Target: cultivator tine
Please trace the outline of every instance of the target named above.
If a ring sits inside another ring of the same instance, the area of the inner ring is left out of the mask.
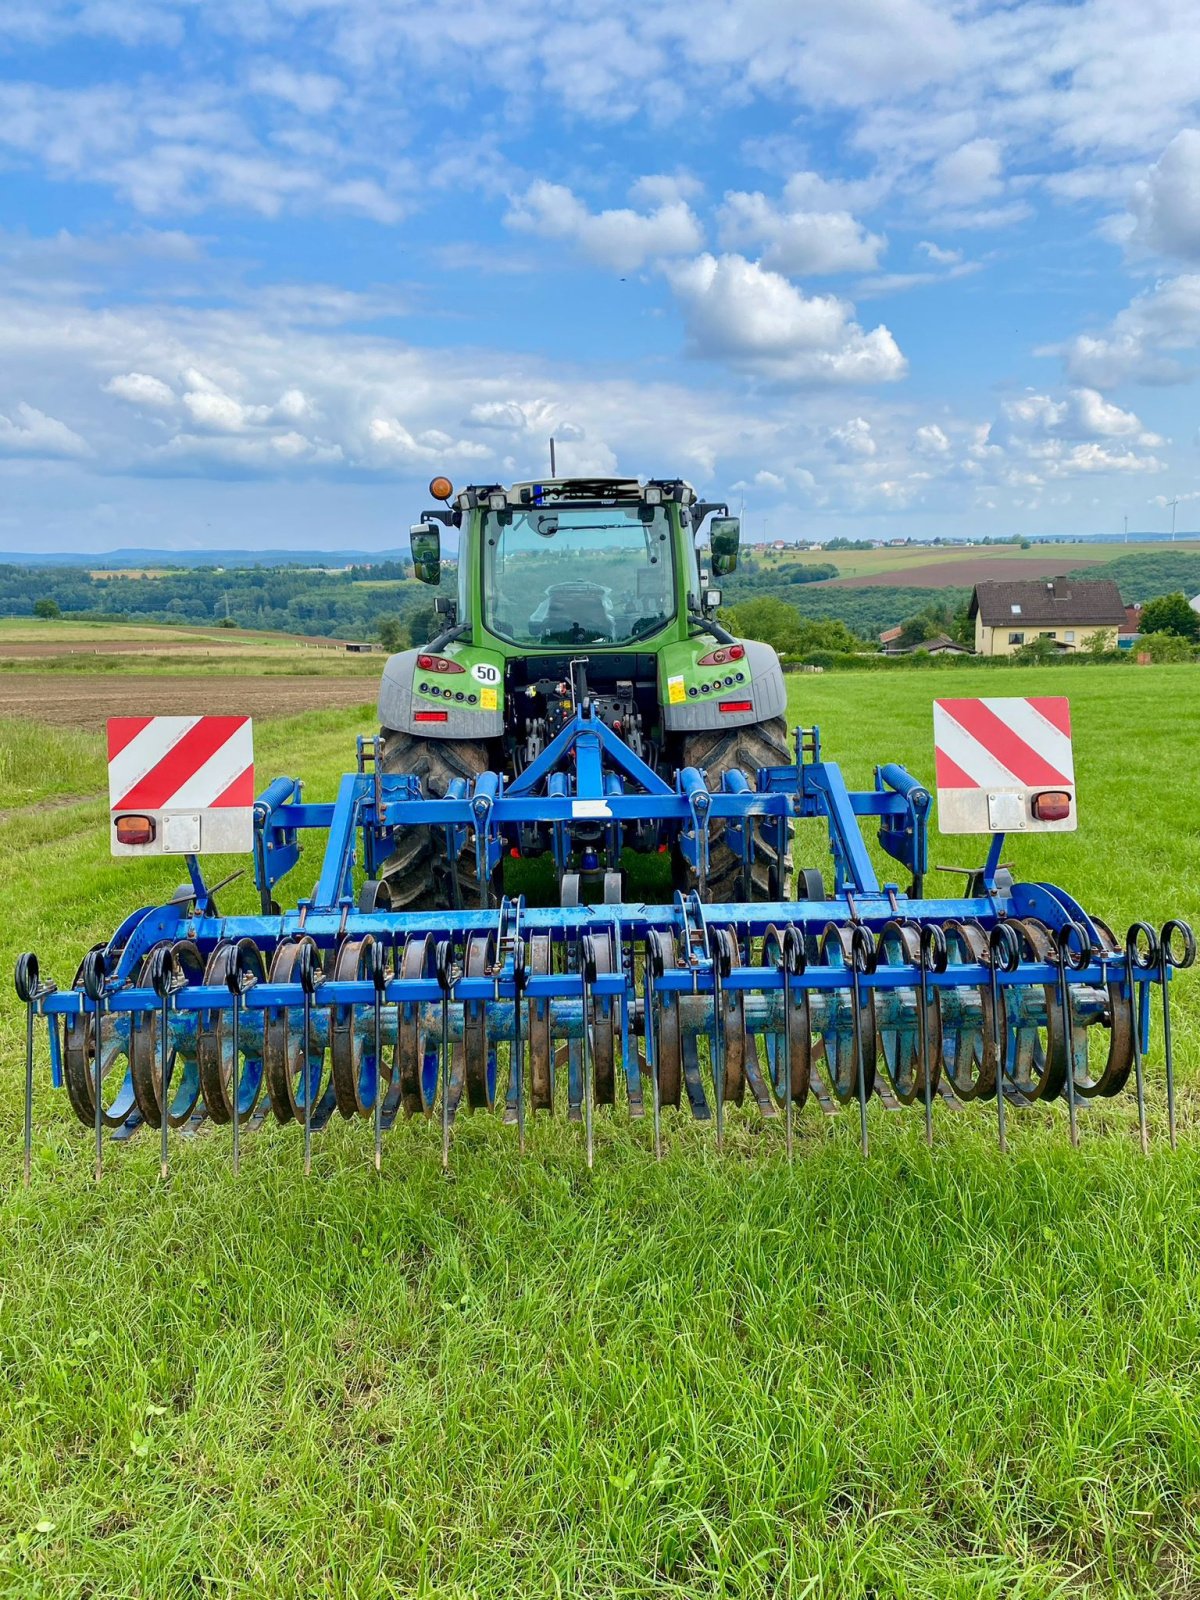
[[[1020,942],[1009,922],[997,922],[989,932],[988,941],[993,1043],[996,1059],[996,1088],[998,1147],[1002,1155],[1008,1152],[1006,1117],[1006,1084],[1009,1029],[1006,1018],[1002,1035],[1001,1022],[1001,987],[999,981],[999,972],[1015,973],[1020,966]]]
[[[658,1055],[654,1024],[655,993],[652,980],[653,958],[653,946],[645,957],[643,973],[643,1000],[646,1060],[650,1071],[652,1083],[653,1139],[656,1160],[661,1161],[662,1157],[661,1094]]]
[[[104,946],[97,946],[87,953],[81,969],[80,981],[84,994],[93,1001],[94,1072],[94,1136],[95,1144],[94,1175],[96,1183],[101,1180],[103,1168],[103,1022],[106,994],[107,966]]]
[[[1124,952],[1124,974],[1133,1018],[1132,1046],[1138,1116],[1140,1144],[1143,1156],[1149,1157],[1149,1148],[1142,1043],[1141,1011],[1135,972],[1145,968],[1141,959],[1141,939],[1144,934],[1154,939],[1153,930],[1145,923],[1134,923],[1127,932]]]
[[[1172,1150],[1176,1149],[1176,1114],[1173,1045],[1171,1026],[1169,988],[1169,972],[1193,966],[1196,958],[1196,942],[1190,926],[1177,919],[1172,919],[1163,925],[1158,941],[1159,965],[1163,1018],[1163,1037],[1170,1144]]]
[[[517,938],[512,949],[514,998],[514,1039],[510,1055],[510,1076],[515,1076],[516,1092],[516,1117],[518,1133],[518,1155],[524,1156],[526,1148],[525,1072],[522,1030],[522,1011],[526,977],[525,942]]]
[[[302,1059],[303,1105],[303,1158],[305,1175],[311,1175],[314,1087],[312,1068],[312,1013],[313,997],[322,976],[316,960],[316,946],[306,941],[300,945],[295,964],[302,995]],[[318,1072],[318,1084],[322,1075]]]
[[[449,1006],[450,995],[455,978],[452,941],[444,940],[438,944],[436,952],[436,974],[441,993],[440,1024],[441,1129],[442,1133],[441,1158],[443,1175],[449,1172],[451,1110],[451,1092]]]
[[[1079,923],[1069,919],[1058,931],[1055,937],[1059,994],[1062,1015],[1065,1086],[1068,1103],[1070,1140],[1073,1147],[1078,1148],[1079,1138],[1075,1067],[1075,1035],[1074,1016],[1068,970],[1082,971],[1089,965],[1092,954],[1087,934]]]
[[[41,1001],[56,990],[56,984],[41,981],[38,957],[30,951],[18,957],[15,968],[14,985],[19,999],[26,1007],[26,1063],[24,1101],[23,1180],[26,1187],[31,1181],[33,1095],[34,1075],[35,1021]]]
[[[932,1115],[933,1073],[929,1045],[928,1009],[929,1005],[928,979],[932,963],[938,971],[944,971],[947,963],[947,945],[941,929],[934,924],[921,924],[918,935],[919,990],[917,1012],[919,1054],[924,1110],[925,1142],[930,1149],[933,1145],[933,1124]]]
[[[380,940],[376,939],[371,946],[371,976],[374,990],[373,1003],[373,1036],[375,1071],[375,1088],[373,1108],[374,1167],[377,1175],[382,1173],[382,1121],[384,1090],[382,1036],[382,1009],[383,993],[387,983],[386,954]]]
[[[160,1178],[164,1183],[169,1177],[169,1155],[168,1138],[170,1122],[170,1022],[171,1000],[174,984],[174,975],[169,947],[161,946],[152,952],[149,963],[149,983],[160,1001],[159,1024],[159,1080]]]
[[[593,1046],[591,1020],[593,986],[597,976],[597,955],[593,938],[589,933],[581,941],[579,968],[581,980],[582,1014],[582,1031],[581,1042],[583,1113],[585,1125],[586,1160],[588,1171],[592,1170],[594,1163],[594,1139]]]
[[[869,1139],[867,1106],[868,1092],[866,1078],[862,1014],[861,975],[870,974],[875,970],[876,956],[875,945],[865,927],[858,922],[851,924],[850,967],[852,994],[852,1014],[858,1099],[860,1118],[860,1144],[863,1157],[869,1157]]]

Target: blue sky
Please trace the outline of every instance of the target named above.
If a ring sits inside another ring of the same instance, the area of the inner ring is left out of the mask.
[[[744,502],[751,536],[1055,533],[1168,527],[1175,496],[1180,529],[1200,524],[1196,386],[1200,340],[1200,10],[1182,0],[991,4],[978,0],[662,0],[486,0],[6,0],[0,11],[0,550],[231,546],[395,547],[433,474],[489,483],[544,473],[553,432],[562,471],[688,476],[706,495]]]

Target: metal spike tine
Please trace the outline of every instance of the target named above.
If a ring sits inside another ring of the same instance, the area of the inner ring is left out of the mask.
[[[1005,1080],[1007,1064],[1008,1030],[1005,1026],[1003,1042],[1001,1038],[1000,1013],[1000,990],[998,966],[999,951],[998,940],[989,942],[989,960],[992,1009],[992,1023],[993,1043],[996,1061],[996,1086],[998,1147],[1001,1154],[1008,1154],[1006,1121]]]
[[[164,990],[161,1001],[160,1024],[160,1179],[165,1182],[169,1175],[169,1151],[168,1144],[170,1089],[169,1047],[168,1043],[170,998],[168,990]]]
[[[312,1157],[312,1111],[313,1087],[311,1031],[312,1027],[312,992],[305,982],[302,986],[302,1044],[303,1062],[302,1066],[304,1103],[303,1108],[303,1163],[305,1176],[311,1175]]]
[[[593,1169],[594,1159],[593,1094],[592,1073],[591,1006],[591,990],[589,980],[590,945],[585,939],[580,962],[583,1010],[582,1043],[583,1086],[586,1145],[586,1163],[589,1170]]]
[[[787,950],[781,947],[783,976],[783,996],[784,1002],[783,1039],[785,1101],[785,1144],[787,1160],[791,1164],[794,1154],[794,1111],[793,1072],[791,1042],[791,982],[790,963]]]
[[[654,1032],[654,1016],[655,994],[652,982],[650,956],[648,951],[644,959],[643,977],[644,1029],[645,1053],[651,1074],[653,1107],[653,1134],[655,1157],[658,1162],[662,1160],[661,1100],[657,1044]]]
[[[231,1077],[232,1121],[232,1167],[235,1175],[240,1171],[240,1023],[241,995],[235,981],[232,993],[232,1056]]]
[[[932,1090],[928,1035],[928,992],[927,988],[928,954],[924,939],[919,937],[919,989],[917,1010],[918,1040],[923,1091],[925,1141],[928,1148],[933,1147]]]
[[[1143,1060],[1141,1041],[1141,1008],[1137,984],[1135,979],[1132,952],[1127,949],[1125,960],[1125,973],[1132,1016],[1132,1041],[1139,1128],[1139,1139],[1143,1156],[1149,1157],[1149,1144]]]
[[[442,1137],[441,1162],[443,1175],[449,1174],[451,1072],[449,1022],[449,993],[453,978],[451,967],[453,954],[451,943],[447,940],[438,945],[436,954],[437,972],[441,993],[440,1038],[441,1127]]]
[[[23,1178],[24,1184],[27,1188],[31,1181],[33,1091],[34,1069],[35,1015],[36,1001],[31,997],[26,1004],[26,1067],[24,1101],[24,1149]]]
[[[1161,991],[1163,1026],[1163,1043],[1167,1098],[1169,1145],[1173,1152],[1177,1147],[1176,1104],[1168,970],[1169,962],[1168,939],[1162,936],[1159,943],[1159,975]]]
[[[93,1036],[95,1053],[94,1072],[94,1136],[95,1140],[94,1177],[97,1183],[101,1181],[103,1169],[102,1075],[103,997],[96,1002]]]
[[[377,1175],[381,1175],[382,1157],[382,1112],[383,1090],[382,1049],[382,985],[386,978],[385,960],[380,944],[372,945],[373,959],[372,973],[374,984],[373,1035],[375,1070],[375,1091],[373,1111],[374,1168]]]
[[[869,1143],[863,1033],[862,1024],[860,979],[857,957],[852,944],[850,959],[852,994],[852,1013],[857,1075],[857,1090],[860,1118],[860,1146],[863,1157],[869,1157]]]
[[[1073,1148],[1078,1148],[1079,1138],[1077,1103],[1075,1087],[1074,1030],[1073,1008],[1067,971],[1068,961],[1069,932],[1063,929],[1064,936],[1057,941],[1061,1008],[1064,1033],[1065,1073],[1065,1084],[1068,1102],[1070,1142]]]
[[[518,1138],[518,1155],[524,1157],[526,1150],[525,1102],[524,1097],[525,1077],[524,1048],[522,1034],[522,1000],[523,984],[520,978],[524,968],[524,944],[514,945],[513,962],[514,984],[514,1039],[510,1049],[510,1074],[516,1073],[516,1107]]]

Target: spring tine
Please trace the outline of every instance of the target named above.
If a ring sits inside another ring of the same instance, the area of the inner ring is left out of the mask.
[[[661,1106],[658,1054],[654,1038],[653,1017],[654,993],[651,976],[651,960],[647,954],[643,971],[644,1029],[645,1052],[651,1069],[653,1102],[653,1133],[656,1160],[662,1161]]]
[[[1132,1019],[1132,1045],[1138,1115],[1140,1144],[1143,1155],[1149,1157],[1149,1144],[1145,1095],[1144,1072],[1141,1044],[1141,1022],[1138,992],[1134,975],[1133,951],[1127,944],[1124,962]]]
[[[725,1034],[720,958],[721,948],[719,943],[712,964],[714,1014],[710,1053],[713,1079],[716,1135],[716,1147],[719,1152],[723,1150],[724,1140],[724,1096]]]
[[[918,1009],[918,1039],[923,1087],[925,1137],[926,1147],[933,1148],[932,1090],[928,1042],[928,1019],[927,1015],[928,995],[927,981],[928,969],[928,953],[924,938],[919,936],[919,986]]]
[[[24,1105],[24,1184],[27,1188],[31,1182],[32,1126],[34,1069],[35,1000],[31,997],[26,1004],[26,1067]]]
[[[375,1066],[375,1090],[373,1110],[374,1169],[377,1175],[381,1175],[382,1155],[382,1118],[383,1096],[382,1051],[382,1002],[383,990],[386,983],[386,956],[377,936],[372,948],[372,976],[374,988],[373,1027],[373,1039]]]
[[[1176,1109],[1169,990],[1167,939],[1161,938],[1159,944],[1159,977],[1161,989],[1163,1024],[1163,1043],[1167,1097],[1169,1144],[1172,1151],[1177,1149]]]
[[[235,972],[235,981],[232,991],[232,1075],[231,1088],[232,1110],[232,1166],[235,1176],[240,1170],[240,1029],[241,991],[237,985]]]
[[[860,1116],[860,1142],[861,1152],[864,1157],[869,1156],[869,1144],[864,1056],[863,1045],[859,973],[856,957],[852,950],[850,965],[852,992],[852,1013],[856,1055],[857,1087]]]
[[[996,1086],[998,1146],[1001,1154],[1007,1154],[1006,1106],[1004,1081],[1007,1062],[1007,1027],[1002,1048],[1000,1029],[1000,990],[998,968],[1000,939],[991,937],[997,932],[994,927],[989,936],[989,975],[992,1005],[992,1024],[993,1042],[996,1058]]]
[[[516,1072],[516,1105],[519,1155],[524,1156],[526,1148],[526,1133],[524,1088],[525,1073],[522,1032],[522,995],[524,987],[525,947],[523,939],[518,939],[513,948],[514,1000],[514,1038],[510,1055],[510,1072]]]
[[[1073,924],[1067,924],[1061,930],[1057,941],[1060,1000],[1064,1033],[1064,1046],[1066,1061],[1066,1072],[1065,1076],[1069,1113],[1070,1141],[1073,1148],[1078,1148],[1079,1138],[1077,1103],[1075,1091],[1075,1076],[1073,1010],[1067,973],[1068,952]]]
[[[103,1120],[102,1097],[103,1019],[107,968],[103,946],[99,946],[90,951],[83,964],[81,980],[84,993],[93,1001],[94,1013],[93,1039],[95,1052],[93,1089],[94,1093],[95,1181],[101,1181],[103,1166]]]
[[[313,1087],[311,1065],[312,992],[306,983],[303,987],[302,1024],[303,1078],[304,1094],[304,1172],[306,1176],[311,1175],[312,1155],[312,1109]]]
[[[582,1055],[584,1114],[586,1137],[586,1163],[589,1170],[593,1169],[594,1159],[593,1094],[592,1075],[592,1054],[590,1020],[590,1006],[591,1000],[590,983],[595,974],[595,965],[590,938],[585,935],[581,955],[580,968],[582,984],[583,1017],[582,1038]]]
[[[169,1156],[168,1141],[170,1094],[170,1074],[168,1036],[169,1028],[170,998],[169,989],[165,988],[161,998],[160,1031],[160,1180],[167,1181],[169,1174]]]
[[[782,951],[784,1016],[783,1043],[785,1098],[785,1146],[788,1163],[792,1162],[794,1154],[794,1110],[790,1020],[791,1016],[791,964],[786,951]]]
[[[442,1139],[442,1171],[445,1176],[449,1173],[450,1138],[450,1104],[451,1082],[448,1004],[449,992],[453,977],[451,968],[452,958],[452,946],[449,940],[438,943],[436,954],[436,970],[441,991],[440,1042],[442,1104],[441,1109]]]

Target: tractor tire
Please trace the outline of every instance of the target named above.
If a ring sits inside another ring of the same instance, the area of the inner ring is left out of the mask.
[[[441,828],[413,827],[400,836],[396,849],[379,870],[393,911],[454,907],[453,878]],[[432,739],[384,728],[382,732],[382,771],[420,777],[425,795],[443,797],[453,779],[464,778],[470,783],[488,769],[488,750],[483,742]],[[474,910],[481,902],[473,840],[463,849],[456,864],[461,907]]]
[[[705,772],[709,791],[720,789],[723,772],[740,767],[753,790],[758,768],[793,765],[794,757],[785,716],[729,730],[713,729],[683,737],[679,766],[693,766]],[[793,870],[791,842],[794,829],[789,821],[787,832],[788,847],[781,863],[769,832],[756,822],[755,854],[751,869],[750,898],[755,901],[790,900]],[[724,824],[718,820],[710,826],[706,900],[715,903],[743,901],[742,858],[722,841]],[[696,876],[681,858],[677,858],[677,878],[681,869],[684,880],[680,887],[697,888]]]

